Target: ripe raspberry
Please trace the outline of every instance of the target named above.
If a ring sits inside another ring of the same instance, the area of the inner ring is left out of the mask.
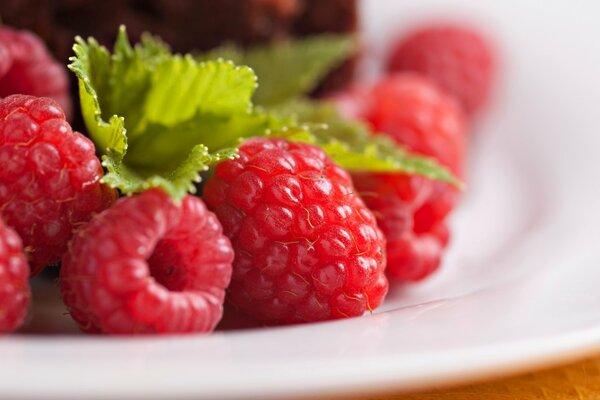
[[[425,74],[442,88],[460,101],[469,115],[473,114],[482,107],[488,98],[493,81],[494,67],[493,52],[489,43],[477,32],[461,26],[445,25],[427,27],[414,32],[404,40],[395,45],[389,59],[388,67],[390,71],[415,71]]]
[[[12,95],[0,101],[0,192],[0,213],[6,223],[17,231],[23,241],[32,274],[39,273],[44,266],[59,261],[75,228],[90,219],[93,213],[101,211],[112,203],[115,197],[115,192],[99,182],[103,172],[92,142],[79,133],[73,132],[58,104],[51,99],[20,95]]]
[[[448,231],[446,225],[445,218],[434,218],[432,213],[426,210],[427,204],[435,201],[434,192],[435,184],[424,178],[402,174],[362,173],[354,173],[352,176],[356,187],[367,205],[377,217],[378,225],[384,233],[387,241],[387,277],[402,281],[418,281],[428,276],[439,267],[444,249],[448,241]],[[427,215],[427,220],[421,215]]]
[[[359,118],[371,124],[376,132],[383,132],[402,145],[417,153],[434,157],[460,177],[465,152],[466,122],[460,107],[448,96],[442,93],[424,78],[408,73],[392,75],[383,79],[370,88],[353,88],[332,98],[340,111],[350,118]],[[450,237],[444,220],[456,203],[458,193],[456,189],[446,184],[403,174],[383,174],[362,173],[353,175],[354,183],[367,205],[375,214],[387,240],[387,268],[388,276],[401,280],[415,281],[426,277],[439,266],[443,250]]]
[[[20,326],[25,317],[30,296],[28,281],[29,270],[23,254],[21,240],[17,234],[0,220],[0,333],[13,331]]]
[[[442,92],[427,79],[417,74],[409,73],[392,74],[380,80],[372,88],[370,103],[370,109],[366,111],[366,118],[377,132],[382,132],[393,138],[396,142],[407,147],[415,152],[433,157],[446,166],[456,174],[461,175],[464,161],[466,136],[466,121],[463,112],[454,100]]]
[[[94,217],[91,222],[76,233],[69,251],[64,257],[60,277],[62,297],[72,316],[83,331],[94,333],[112,333],[119,334],[211,332],[221,317],[225,291],[231,277],[233,253],[229,240],[223,235],[220,223],[199,198],[186,196],[180,207],[176,206],[164,192],[154,189],[137,196],[121,199],[111,208]]]
[[[246,313],[267,324],[287,324],[358,316],[379,306],[387,293],[388,283],[384,275],[385,261],[385,241],[372,214],[355,193],[350,176],[319,149],[308,144],[294,143],[279,139],[251,139],[240,147],[240,158],[223,162],[217,166],[215,174],[205,187],[204,196],[208,206],[213,209],[223,224],[225,233],[230,237],[236,253],[232,281],[228,291],[229,301]]]
[[[67,116],[71,116],[72,106],[69,91],[69,81],[65,67],[52,58],[41,39],[27,31],[18,31],[5,26],[0,26],[0,98],[15,94],[23,94],[53,98],[59,103]]]

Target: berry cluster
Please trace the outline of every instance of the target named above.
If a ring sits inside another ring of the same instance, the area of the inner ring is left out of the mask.
[[[415,175],[395,172],[346,171],[316,145],[274,137],[252,137],[239,146],[237,157],[219,162],[203,189],[202,197],[187,195],[174,198],[164,186],[119,199],[117,191],[102,183],[106,178],[93,141],[72,129],[64,113],[70,108],[63,68],[51,59],[40,40],[30,34],[0,27],[0,332],[12,332],[25,320],[30,296],[27,279],[49,265],[61,262],[60,292],[70,314],[83,332],[117,334],[211,333],[221,319],[225,301],[262,324],[291,324],[361,316],[381,306],[388,291],[388,280],[417,281],[430,275],[439,265],[450,235],[446,219],[457,203],[459,192],[454,186]],[[463,29],[446,27],[421,31],[395,47],[390,60],[390,72],[374,84],[354,86],[330,98],[347,119],[360,119],[371,127],[375,135],[385,135],[415,154],[434,158],[459,178],[463,173],[469,120],[486,100],[492,73],[491,53],[482,38]]]
[[[72,131],[60,106],[53,99],[21,95],[12,95],[0,100],[0,214],[3,221],[13,229],[2,226],[2,243],[0,247],[0,276],[7,276],[0,286],[0,331],[17,327],[24,317],[28,301],[27,276],[39,273],[45,266],[58,262],[65,251],[74,231],[81,225],[86,223],[94,214],[110,206],[114,200],[117,193],[100,183],[103,172],[92,142],[81,134]]]

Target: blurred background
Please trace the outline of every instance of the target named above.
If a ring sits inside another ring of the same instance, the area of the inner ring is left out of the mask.
[[[114,41],[118,26],[124,23],[133,40],[137,41],[142,33],[147,31],[159,36],[169,44],[175,52],[206,51],[226,42],[248,45],[324,33],[347,33],[355,31],[358,25],[357,0],[155,0],[1,0],[0,5],[0,15],[4,23],[23,29],[31,30],[43,38],[57,59],[65,62],[72,53],[73,38],[77,35],[84,37],[93,36],[106,46],[111,46]],[[353,75],[354,63],[350,61],[331,74],[319,91],[337,89]]]

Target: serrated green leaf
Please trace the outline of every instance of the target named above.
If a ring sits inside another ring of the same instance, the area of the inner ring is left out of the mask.
[[[211,50],[196,54],[196,59],[199,61],[207,61],[221,59],[228,60],[238,65],[243,65],[244,57],[245,53],[248,49],[244,50],[239,46],[231,42],[226,42],[221,45]]]
[[[257,103],[263,105],[274,114],[293,118],[284,125],[291,128],[281,130],[274,126],[274,134],[296,140],[312,143],[321,147],[341,165],[347,169],[359,171],[388,172],[396,171],[411,174],[417,174],[458,185],[459,181],[449,171],[434,160],[430,158],[412,154],[384,135],[374,135],[365,124],[355,121],[350,121],[341,117],[332,105],[304,98],[333,67],[356,51],[356,44],[351,36],[320,36],[311,38],[252,47],[244,50],[231,44],[226,44],[200,57],[209,59],[219,57],[252,67],[259,79],[259,86],[254,98]],[[303,124],[302,128],[293,128]]]
[[[108,171],[103,181],[127,194],[138,192],[154,187],[161,187],[178,200],[188,192],[194,192],[201,173],[222,159],[235,157],[240,139],[275,132],[292,140],[301,140],[321,146],[341,165],[352,170],[395,171],[419,174],[450,182],[456,182],[455,178],[431,159],[411,155],[383,135],[372,135],[364,125],[341,118],[333,107],[317,102],[297,100],[298,96],[309,91],[330,68],[353,51],[352,40],[346,37],[313,38],[299,42],[283,43],[242,52],[232,46],[223,56],[250,64],[262,78],[262,87],[255,96],[266,108],[254,108],[251,100],[256,87],[256,76],[250,68],[219,59],[200,62],[190,56],[173,55],[166,44],[149,35],[144,35],[140,43],[132,47],[122,27],[112,54],[93,39],[85,41],[78,37],[74,49],[76,54],[69,67],[79,78],[82,112],[90,135],[103,155],[103,164]]]
[[[203,145],[195,145],[189,152],[187,159],[173,170],[162,175],[154,174],[140,174],[139,171],[135,171],[120,161],[118,155],[104,155],[102,164],[108,172],[101,181],[113,187],[120,189],[122,193],[128,195],[142,192],[148,189],[158,187],[164,189],[174,200],[179,200],[189,193],[193,193],[197,190],[194,184],[200,182],[201,178],[200,173],[208,170],[209,166],[214,165],[223,160],[237,157],[237,149],[225,149],[212,153]]]
[[[387,172],[399,172],[418,175],[460,186],[460,182],[449,170],[442,166],[434,159],[410,153],[404,148],[399,146],[385,135],[371,133],[368,127],[360,122],[347,120],[341,117],[333,105],[325,102],[311,101],[296,101],[278,108],[279,112],[285,115],[292,115],[296,117],[299,124],[304,125],[297,128],[287,129],[274,132],[273,135],[284,137],[290,140],[306,142],[319,146],[341,166],[352,171]]]
[[[132,47],[123,26],[119,32],[112,55],[92,38],[85,40],[77,38],[69,67],[79,79],[82,113],[91,137],[103,155],[103,163],[108,171],[103,181],[127,194],[144,190],[150,187],[162,187],[176,198],[181,198],[186,192],[195,190],[193,183],[199,179],[199,173],[225,157],[233,157],[240,137],[264,134],[264,130],[282,127],[285,120],[254,109],[251,100],[256,87],[256,76],[249,67],[235,65],[230,61],[219,60],[199,62],[190,56],[173,55],[162,41],[149,35],[144,35],[140,43]]]
[[[94,126],[89,132],[97,147],[102,153],[106,153],[110,149],[118,153],[125,153],[127,146],[127,138],[123,118],[115,115],[103,119],[98,91],[104,92],[109,90],[109,76],[110,56],[107,50],[99,45],[93,38],[86,42],[78,36],[74,47],[75,57],[71,58],[72,63],[68,67],[79,77],[79,87],[81,108],[84,120],[88,126]]]
[[[261,136],[270,130],[279,129],[291,123],[292,119],[279,118],[259,110],[255,110],[250,113],[239,113],[227,116],[200,113],[186,121],[167,128],[163,125],[153,124],[147,126],[145,134],[137,139],[131,147],[128,153],[128,164],[144,171],[153,171],[177,167],[173,161],[180,160],[186,156],[193,145],[201,143],[211,150],[237,146],[240,139],[255,136]],[[166,128],[177,132],[178,146],[169,146],[174,137],[165,132]],[[149,153],[154,155],[152,159],[147,158]]]
[[[186,161],[169,174],[168,178],[175,188],[180,188],[187,184],[187,192],[192,192],[196,190],[192,182],[200,182],[199,167],[201,165],[209,166],[214,165],[223,160],[237,157],[237,149],[225,149],[212,153],[209,152],[207,147],[203,145],[195,145],[192,149]]]
[[[276,42],[272,44],[256,46],[243,50],[231,44],[227,44],[199,57],[203,59],[212,59],[218,57],[231,60],[236,63],[250,66],[259,78],[259,86],[254,97],[255,104],[266,106],[271,106],[283,103],[312,91],[327,73],[337,66],[344,60],[356,52],[356,41],[352,36],[336,35],[329,34],[290,41]]]

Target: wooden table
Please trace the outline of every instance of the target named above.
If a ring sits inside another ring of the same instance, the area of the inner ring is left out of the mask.
[[[513,378],[451,389],[430,391],[425,393],[397,395],[383,395],[371,397],[364,397],[360,400],[530,400],[600,400],[600,357],[598,357],[564,367],[533,373]]]

